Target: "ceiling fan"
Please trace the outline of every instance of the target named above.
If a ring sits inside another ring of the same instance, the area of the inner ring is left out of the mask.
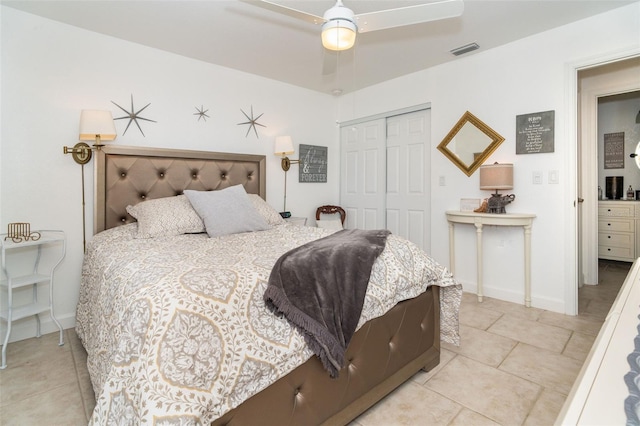
[[[443,0],[429,3],[359,14],[355,15],[352,10],[344,6],[341,0],[337,0],[335,5],[326,11],[322,17],[265,0],[251,3],[261,7],[318,25],[322,24],[322,42],[324,47],[329,50],[336,51],[348,50],[354,45],[357,33],[363,33],[438,20],[460,16],[465,8],[462,0]]]

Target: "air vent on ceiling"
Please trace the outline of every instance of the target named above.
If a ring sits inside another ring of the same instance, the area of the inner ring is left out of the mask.
[[[454,49],[450,51],[453,55],[458,56],[479,49],[479,45],[478,44],[474,42]]]

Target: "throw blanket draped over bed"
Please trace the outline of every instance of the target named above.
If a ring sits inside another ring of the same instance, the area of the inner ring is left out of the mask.
[[[275,313],[283,315],[293,325],[304,333],[305,339],[310,348],[320,359],[332,377],[336,377],[344,364],[344,356],[348,345],[358,325],[373,264],[378,256],[383,251],[389,231],[385,230],[343,230],[324,238],[311,242],[285,253],[276,263],[271,273],[268,286],[264,295],[266,305]]]

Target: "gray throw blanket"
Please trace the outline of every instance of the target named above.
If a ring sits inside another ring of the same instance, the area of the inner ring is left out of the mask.
[[[305,339],[310,348],[320,359],[332,377],[336,377],[344,364],[344,355],[359,321],[373,264],[379,254],[383,251],[389,231],[385,230],[342,230],[324,238],[310,242],[286,253],[277,261],[271,273],[264,297],[265,303],[274,313],[285,316],[288,321],[304,333]]]

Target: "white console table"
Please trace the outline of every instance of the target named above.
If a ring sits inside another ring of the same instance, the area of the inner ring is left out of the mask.
[[[447,211],[446,214],[449,226],[449,246],[450,268],[452,273],[455,274],[455,245],[454,224],[472,224],[476,226],[477,254],[477,291],[478,301],[482,303],[483,295],[483,260],[482,241],[483,225],[506,226],[513,226],[524,227],[525,287],[525,307],[531,307],[531,231],[533,220],[537,215],[531,214],[498,214],[480,213],[464,211]]]

